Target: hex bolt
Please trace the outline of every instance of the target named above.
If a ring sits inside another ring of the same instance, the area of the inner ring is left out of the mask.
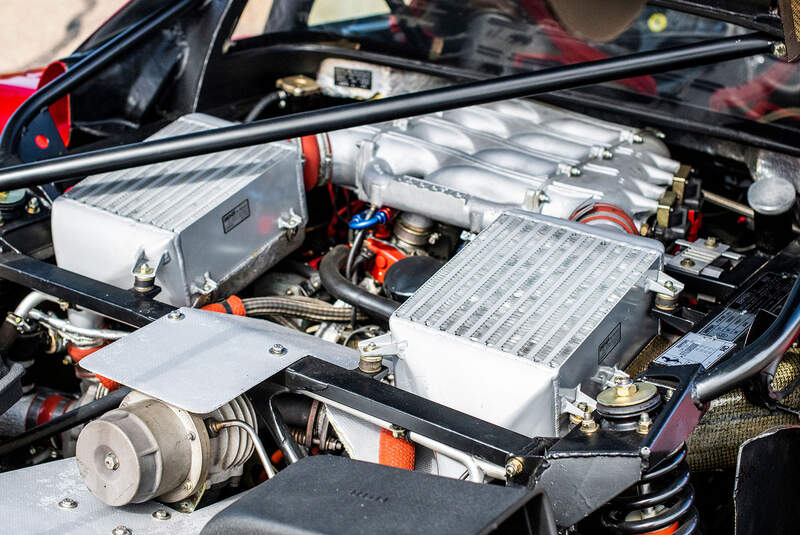
[[[581,169],[573,166],[569,168],[569,175],[573,177],[576,177],[581,175],[582,173]]]
[[[143,275],[147,275],[153,273],[153,269],[149,264],[145,262],[137,269],[137,273]]]
[[[616,393],[618,397],[629,397],[636,393],[638,389],[631,379],[628,377],[616,377],[614,381],[616,386]]]
[[[167,317],[171,320],[175,321],[179,321],[185,319],[185,315],[181,312],[176,310],[169,313]]]
[[[772,52],[775,57],[782,58],[786,57],[788,53],[786,45],[782,41],[774,44],[772,48]]]
[[[107,469],[113,471],[118,469],[119,465],[119,461],[116,455],[112,452],[108,452],[105,456],[104,460],[104,464]]]
[[[152,513],[152,517],[157,520],[167,520],[171,518],[171,515],[167,510],[163,509],[159,509]]]
[[[59,508],[66,509],[73,509],[77,508],[78,504],[79,503],[75,500],[71,498],[68,497],[63,499],[58,503]]]
[[[665,281],[664,286],[666,288],[670,290],[674,289],[674,284],[673,282],[668,280],[669,281]]]
[[[640,144],[644,143],[644,139],[642,135],[638,134],[634,134],[632,137],[632,142],[636,144]]]
[[[192,482],[187,480],[183,485],[183,488],[186,490],[192,490],[193,486],[194,486]]]
[[[592,416],[591,412],[585,411],[582,419],[580,428],[583,433],[588,434],[592,434],[598,430],[599,426]]]
[[[273,354],[274,355],[283,355],[287,353],[287,349],[282,345],[277,343],[272,345],[269,349],[269,353]]]
[[[608,160],[613,159],[614,155],[614,154],[611,150],[605,149],[604,148],[601,155],[602,159]]]
[[[132,535],[132,531],[127,527],[123,525],[119,525],[112,530],[112,535]]]
[[[716,247],[718,243],[718,242],[717,238],[713,236],[710,236],[705,239],[704,244],[707,247],[712,249]]]
[[[523,463],[521,459],[517,457],[513,457],[506,462],[505,469],[506,474],[510,479],[518,475],[523,471],[524,467]]]

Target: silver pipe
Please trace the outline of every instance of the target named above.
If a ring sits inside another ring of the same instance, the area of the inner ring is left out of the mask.
[[[131,332],[115,330],[78,327],[65,320],[47,314],[35,308],[29,311],[28,316],[33,319],[45,324],[49,326],[55,330],[74,335],[90,338],[97,338],[109,340],[116,340],[127,336]]]
[[[505,479],[506,475],[505,468],[481,459],[479,459],[461,451],[414,432],[407,432],[408,439],[462,464],[469,471],[469,481],[483,482],[485,476],[497,479]],[[326,404],[385,429],[391,429],[391,423],[347,406],[327,399],[314,393],[305,391],[300,393]]]
[[[226,420],[222,421],[214,420],[210,420],[207,425],[212,431],[217,432],[224,428],[233,427],[237,427],[245,431],[250,437],[254,444],[255,450],[266,472],[268,479],[273,478],[277,472],[271,463],[266,451],[257,433],[253,427],[243,421],[237,420]]]
[[[27,318],[30,311],[40,304],[48,301],[58,303],[58,299],[52,296],[36,291],[32,291],[23,298],[17,306],[14,312],[15,315],[23,319]]]

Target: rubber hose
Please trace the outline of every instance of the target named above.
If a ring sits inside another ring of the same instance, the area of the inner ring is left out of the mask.
[[[325,255],[319,266],[322,286],[334,297],[354,306],[361,308],[372,317],[386,321],[400,305],[396,301],[372,294],[349,281],[342,275],[341,270],[348,257],[349,249],[346,245],[338,245]]]
[[[692,392],[694,401],[700,406],[733,389],[742,382],[757,374],[776,359],[781,357],[791,344],[800,330],[800,278],[799,276],[780,313],[769,328],[758,338],[727,360],[700,375],[696,381]]]
[[[87,422],[96,418],[108,411],[117,408],[124,397],[130,392],[130,388],[121,387],[108,395],[72,410],[45,423],[37,426],[24,432],[7,442],[0,444],[0,456],[6,455],[40,440],[50,437]]]

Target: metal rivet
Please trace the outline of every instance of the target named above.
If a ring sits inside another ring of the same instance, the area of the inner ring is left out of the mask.
[[[152,517],[158,520],[167,520],[171,518],[171,514],[167,511],[164,509],[160,509],[152,513]]]
[[[123,525],[119,525],[112,530],[112,535],[132,535],[132,531],[127,527]]]
[[[287,353],[287,350],[283,345],[279,344],[274,344],[269,348],[269,352],[274,355],[283,355]]]
[[[184,319],[186,317],[185,316],[182,312],[178,311],[173,311],[168,314],[168,319],[175,321],[179,321]]]
[[[63,509],[73,509],[77,508],[78,504],[78,502],[71,498],[63,498],[58,504],[59,507]]]
[[[108,452],[104,459],[104,464],[107,469],[112,470],[116,470],[119,466],[119,461],[116,455],[112,452]]]

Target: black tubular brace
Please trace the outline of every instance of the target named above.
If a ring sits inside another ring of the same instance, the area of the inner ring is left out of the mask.
[[[694,401],[699,404],[706,403],[736,387],[740,383],[757,374],[775,360],[781,357],[791,344],[800,330],[800,277],[798,277],[780,313],[771,326],[758,338],[727,360],[700,375],[695,383],[693,390]]]
[[[211,153],[347,128],[508,99],[522,97],[719,62],[771,52],[775,39],[761,34],[748,34],[583,63],[496,78],[300,113],[217,129],[54,158],[49,160],[7,167],[0,170],[0,191],[33,186],[144,165]]]

